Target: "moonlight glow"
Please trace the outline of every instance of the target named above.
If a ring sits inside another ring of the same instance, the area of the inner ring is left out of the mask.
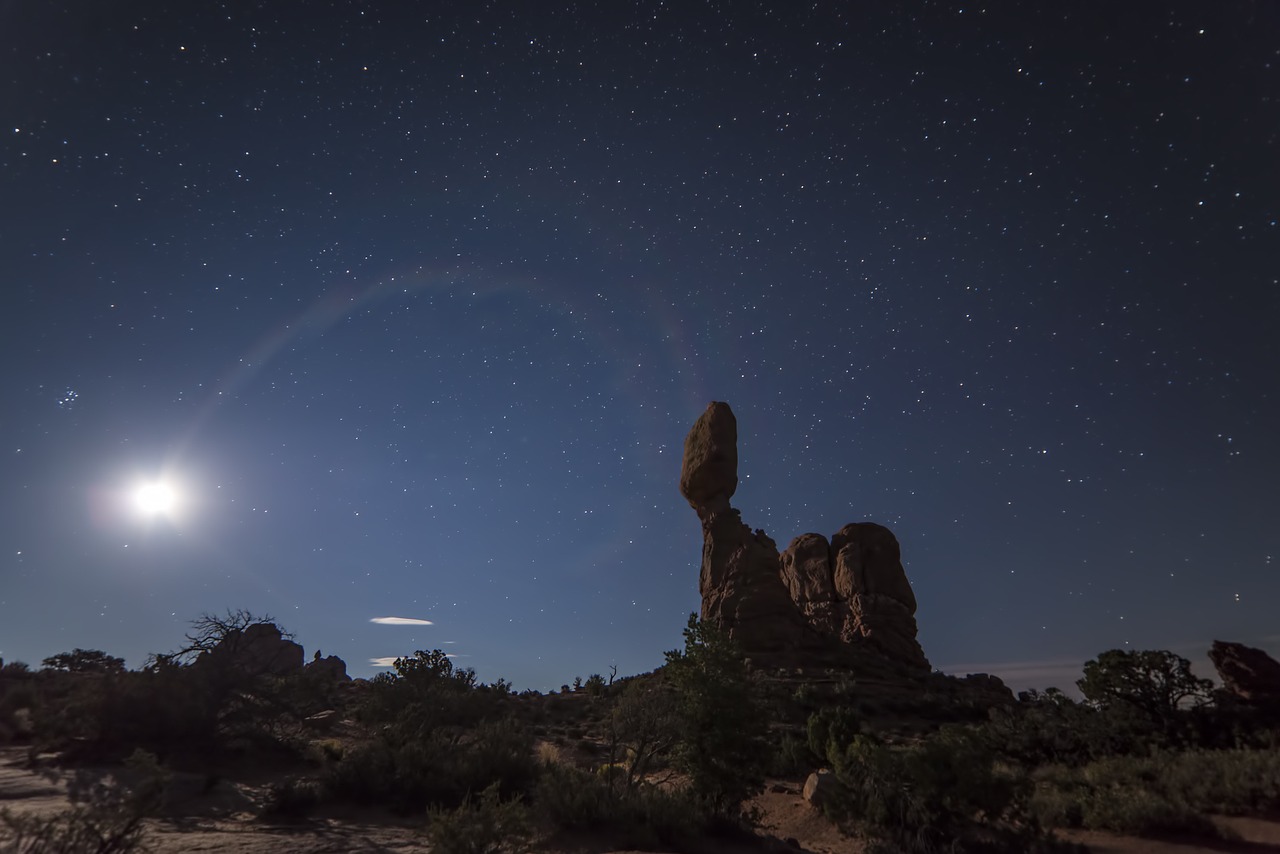
[[[159,517],[172,515],[177,505],[178,500],[176,491],[170,484],[163,482],[147,482],[135,488],[132,497],[133,506],[141,514],[148,517]]]

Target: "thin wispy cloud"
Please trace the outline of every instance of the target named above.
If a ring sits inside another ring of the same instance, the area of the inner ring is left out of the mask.
[[[385,617],[376,617],[371,619],[370,622],[382,625],[394,625],[427,626],[434,625],[432,621],[423,619],[391,616]]]
[[[388,656],[386,657],[377,657],[368,659],[371,666],[378,667],[393,667],[399,658],[412,658],[412,656]],[[446,658],[452,659],[460,657],[470,657],[466,655],[454,654],[446,654]]]

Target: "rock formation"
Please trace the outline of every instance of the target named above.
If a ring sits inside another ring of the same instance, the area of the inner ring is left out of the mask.
[[[345,661],[336,655],[332,655],[321,658],[318,649],[312,661],[306,664],[302,671],[310,676],[319,680],[327,682],[345,682],[350,681]]]
[[[874,523],[852,523],[840,529],[829,541],[820,534],[802,534],[780,556],[773,540],[761,530],[751,531],[728,501],[737,489],[737,422],[728,404],[714,401],[696,422],[685,440],[679,489],[701,519],[704,541],[700,583],[702,617],[725,630],[751,659],[791,664],[836,663],[869,651],[913,669],[927,669],[929,665],[916,639],[916,602],[900,560],[899,545],[890,530]]]
[[[213,649],[201,655],[196,664],[204,666],[216,665],[233,668],[250,675],[286,675],[303,668],[304,652],[302,646],[284,636],[279,627],[269,621],[249,624],[242,629],[230,629]]]
[[[1242,644],[1215,640],[1209,652],[1209,656],[1219,675],[1225,691],[1246,702],[1280,706],[1280,663],[1263,651]]]

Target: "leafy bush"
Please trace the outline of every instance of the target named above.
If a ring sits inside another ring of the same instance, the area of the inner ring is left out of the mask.
[[[437,854],[522,854],[526,851],[531,834],[528,810],[518,801],[502,801],[496,784],[485,789],[477,800],[469,794],[457,808],[451,810],[432,808],[428,814],[428,834],[431,840],[431,850]]]

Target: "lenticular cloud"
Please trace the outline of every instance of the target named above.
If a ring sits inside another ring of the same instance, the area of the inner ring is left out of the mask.
[[[433,621],[422,619],[391,616],[385,617],[376,617],[371,619],[372,623],[384,625],[402,625],[425,626],[433,625]]]

